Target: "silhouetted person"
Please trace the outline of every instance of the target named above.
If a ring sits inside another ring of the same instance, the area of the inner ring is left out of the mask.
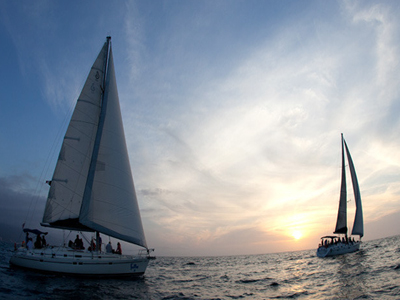
[[[121,245],[118,241],[117,246],[117,248],[115,252],[116,254],[120,254],[121,256],[122,252]]]
[[[110,241],[106,246],[106,252],[109,253],[113,253],[113,251],[112,246]]]
[[[37,235],[37,236],[34,246],[36,249],[41,249],[42,247],[42,240],[40,236],[41,235]]]

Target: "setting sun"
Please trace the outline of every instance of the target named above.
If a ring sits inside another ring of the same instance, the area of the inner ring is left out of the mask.
[[[294,240],[298,240],[302,237],[302,233],[299,231],[293,231],[292,236],[296,239]]]

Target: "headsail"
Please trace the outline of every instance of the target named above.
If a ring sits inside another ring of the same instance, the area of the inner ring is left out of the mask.
[[[44,215],[43,222],[55,227],[60,227],[73,230],[88,230],[97,231],[147,248],[132,177],[122,122],[110,39],[108,38],[96,60],[90,72],[81,94],[78,100],[60,152],[58,163],[53,177]]]
[[[341,137],[342,155],[342,168],[341,185],[340,196],[338,212],[336,227],[334,233],[337,234],[347,234],[347,196],[346,181],[345,160],[343,140],[343,133]]]
[[[85,225],[96,230],[117,238],[140,245],[147,248],[131,172],[128,154],[125,140],[116,82],[112,52],[110,47],[110,52],[108,64],[108,69],[105,88],[104,100],[106,104],[102,107],[106,110],[100,145],[99,143],[98,154],[94,169],[92,188],[87,187],[88,192],[85,196],[80,215],[80,222]]]
[[[363,237],[364,232],[362,207],[360,191],[358,182],[354,166],[349,150],[345,141],[344,142],[345,146],[350,170],[353,188],[356,206],[356,212],[352,231],[352,235],[358,235],[361,237]]]

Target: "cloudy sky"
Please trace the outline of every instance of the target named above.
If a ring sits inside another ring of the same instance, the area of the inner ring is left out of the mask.
[[[156,248],[156,255],[222,255],[251,254],[316,248],[321,235],[331,234],[334,229],[339,198],[341,157],[340,132],[344,134],[354,160],[362,194],[366,240],[400,234],[400,83],[400,2],[396,1],[115,1],[2,1],[0,5],[1,101],[0,122],[0,237],[9,241],[9,233],[19,231],[23,222],[32,227],[39,227],[48,189],[44,181],[51,178],[68,120],[87,75],[107,35],[111,35],[118,87],[131,165],[148,246]],[[348,226],[352,227],[354,212],[354,197],[349,183]]]

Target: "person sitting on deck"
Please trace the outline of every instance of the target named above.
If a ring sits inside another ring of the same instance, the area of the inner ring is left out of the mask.
[[[79,242],[80,248],[78,249],[85,249],[82,238],[80,238]]]
[[[90,245],[88,248],[89,251],[96,251],[96,244],[93,238],[92,239]]]
[[[106,246],[106,252],[109,253],[113,253],[112,245],[111,244],[111,240]]]
[[[32,238],[28,238],[28,240],[27,245],[26,245],[28,250],[29,250],[33,249],[33,245]]]
[[[83,242],[81,238],[79,238],[79,235],[77,235],[74,243],[74,248],[77,249],[84,249]]]
[[[46,247],[47,246],[47,242],[45,238],[45,235],[43,235],[42,238],[42,247]]]
[[[34,247],[37,249],[41,249],[42,247],[42,241],[40,235],[37,235],[36,242],[35,240]]]
[[[78,248],[80,242],[79,239],[79,235],[77,235],[75,240],[74,243],[74,247],[77,248]]]
[[[121,256],[122,252],[121,245],[118,241],[117,246],[117,248],[115,252],[116,254],[120,254]]]

